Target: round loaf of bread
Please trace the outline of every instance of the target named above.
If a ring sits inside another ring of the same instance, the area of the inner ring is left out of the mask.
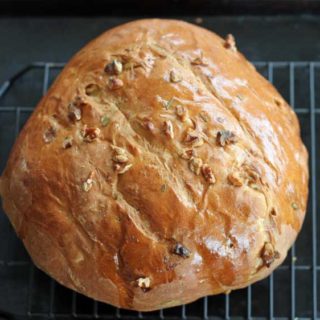
[[[285,258],[301,227],[305,214],[308,189],[307,151],[300,138],[300,130],[296,115],[271,84],[263,78],[238,51],[233,37],[229,34],[225,40],[202,28],[180,21],[154,19],[135,21],[110,30],[94,40],[73,57],[36,108],[17,140],[1,179],[1,194],[5,211],[36,265],[62,284],[92,298],[125,308],[146,311],[187,303],[206,295],[217,294],[244,287],[269,275]]]

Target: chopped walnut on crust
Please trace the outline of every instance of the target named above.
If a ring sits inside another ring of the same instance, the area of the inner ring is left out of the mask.
[[[85,126],[82,131],[81,133],[84,141],[89,143],[95,141],[98,137],[100,133],[100,129],[98,128],[92,128]]]
[[[111,146],[114,152],[114,154],[112,158],[113,161],[117,163],[124,164],[122,163],[127,163],[129,160],[126,150],[122,148],[115,146]]]
[[[113,145],[111,145],[112,150],[116,153],[114,154],[120,154],[118,155],[122,154],[126,154],[126,150],[123,148]]]
[[[269,242],[265,242],[261,252],[261,257],[264,265],[268,267],[270,267],[272,263],[273,263],[275,259],[279,259],[280,257],[280,253],[274,249],[274,246]]]
[[[150,288],[151,284],[151,281],[149,277],[142,277],[138,279],[137,278],[137,283],[138,287],[143,288],[141,289],[146,289]]]
[[[235,39],[233,35],[232,34],[228,34],[226,37],[224,45],[225,48],[230,49],[230,50],[235,52],[237,51]]]
[[[148,116],[138,116],[137,119],[138,119],[138,123],[145,129],[151,132],[153,132],[156,128],[153,122],[151,121],[153,120],[152,117]]]
[[[239,172],[233,172],[228,175],[228,181],[233,185],[237,187],[241,187],[243,184],[243,180]]]
[[[63,142],[63,147],[64,149],[71,148],[71,147],[73,143],[73,138],[71,137],[65,137],[64,141]]]
[[[46,144],[47,142],[47,144],[52,142],[56,136],[56,129],[52,126],[51,126],[44,132],[43,137],[43,139]]]
[[[183,258],[187,258],[190,257],[191,253],[190,250],[181,244],[179,243],[177,243],[173,249],[173,253],[177,255],[178,255]]]
[[[188,150],[184,150],[179,154],[181,158],[186,160],[190,160],[191,158],[196,156],[196,153],[194,149],[186,149]]]
[[[85,179],[87,180],[83,182],[82,186],[82,190],[86,192],[88,192],[92,187],[94,182],[93,178],[94,176],[94,172],[91,172],[88,179]]]
[[[146,129],[152,132],[153,130],[154,132],[155,128],[154,124],[150,121],[146,121],[145,124]]]
[[[111,75],[118,75],[122,73],[123,69],[122,61],[121,63],[118,59],[114,59],[113,61],[107,64],[105,68],[105,72]]]
[[[191,171],[197,175],[201,174],[200,173],[201,169],[203,163],[201,158],[193,157],[189,160],[189,167]]]
[[[187,134],[184,140],[184,143],[192,146],[193,147],[199,147],[203,145],[204,141],[204,140],[200,133],[196,131],[192,130],[188,130]]]
[[[172,122],[170,120],[166,120],[164,123],[164,131],[167,136],[168,136],[172,139],[174,138],[174,134]]]
[[[76,103],[72,102],[68,105],[68,118],[72,121],[77,121],[81,120],[82,114],[81,115],[81,110],[79,104],[80,103]]]
[[[229,144],[236,143],[238,140],[234,133],[232,131],[226,130],[220,130],[222,131],[218,131],[217,136],[217,143],[221,146],[223,147]]]
[[[82,185],[82,187],[83,191],[87,192],[91,189],[93,184],[93,180],[91,179],[87,179]]]
[[[216,181],[215,177],[213,173],[212,169],[209,165],[205,164],[201,167],[202,174],[207,181],[210,183],[208,184],[214,184]]]
[[[172,70],[170,72],[170,82],[175,83],[181,82],[182,80],[182,78],[176,71]]]
[[[108,82],[108,86],[110,90],[116,90],[121,88],[122,86],[123,88],[123,81],[120,79],[116,78],[112,76],[113,77],[110,77]]]
[[[115,154],[117,155],[114,155],[112,159],[114,162],[121,163],[127,163],[128,161],[129,160],[127,155]]]
[[[241,169],[243,176],[250,187],[254,189],[260,188],[261,178],[261,172],[260,172],[258,167],[253,163],[246,163],[246,162],[241,165]]]

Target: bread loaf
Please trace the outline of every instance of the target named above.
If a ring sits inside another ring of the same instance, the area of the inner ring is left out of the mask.
[[[269,275],[285,258],[301,227],[305,215],[308,190],[307,151],[300,138],[300,130],[296,115],[275,89],[238,51],[232,35],[222,39],[208,30],[180,21],[155,19],[135,21],[109,30],[91,42],[72,58],[38,105],[17,139],[1,178],[0,189],[4,209],[36,265],[62,284],[92,298],[125,308],[146,311],[187,303],[206,295],[217,294],[244,287]]]

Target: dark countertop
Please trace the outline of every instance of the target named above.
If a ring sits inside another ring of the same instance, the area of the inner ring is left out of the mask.
[[[66,62],[78,50],[90,40],[107,29],[133,19],[126,17],[99,17],[93,18],[47,17],[43,18],[35,17],[21,17],[17,18],[0,18],[0,37],[1,41],[0,60],[0,84],[22,67],[33,61],[43,61]],[[287,60],[320,60],[320,16],[302,15],[298,16],[227,16],[203,16],[202,26],[213,30],[222,36],[231,33],[235,35],[239,49],[251,60],[255,61],[268,60],[280,61]],[[195,23],[195,17],[178,17]]]

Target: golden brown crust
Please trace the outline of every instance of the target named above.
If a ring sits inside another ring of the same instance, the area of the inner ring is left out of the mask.
[[[123,25],[108,31],[90,43],[71,60],[38,106],[19,136],[0,182],[0,188],[5,210],[37,266],[66,286],[96,299],[129,309],[150,310],[186,303],[205,295],[219,293],[243,287],[266,276],[283,261],[301,226],[305,214],[308,182],[307,153],[301,141],[297,117],[278,93],[237,50],[233,37],[229,36],[225,41],[213,33],[181,21],[165,20],[140,20]]]

